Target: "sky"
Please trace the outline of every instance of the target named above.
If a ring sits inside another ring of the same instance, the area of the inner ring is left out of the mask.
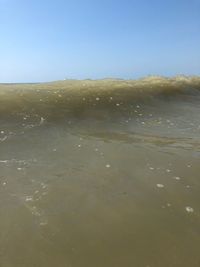
[[[67,79],[99,79],[107,77],[133,79],[149,75],[173,76],[182,74],[189,75],[200,75],[200,0],[99,0],[0,0],[0,83],[9,82],[40,82]]]

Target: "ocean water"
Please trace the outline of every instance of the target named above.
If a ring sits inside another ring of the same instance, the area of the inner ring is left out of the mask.
[[[200,267],[200,79],[196,77],[178,77],[170,79],[153,77],[135,81],[113,80],[90,81],[67,81],[44,84],[32,84],[0,85],[0,267],[128,267]]]

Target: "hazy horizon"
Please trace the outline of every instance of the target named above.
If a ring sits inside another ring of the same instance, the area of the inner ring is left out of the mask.
[[[138,81],[150,78],[173,79],[175,79],[181,77],[181,78],[185,78],[189,80],[194,77],[196,78],[200,78],[200,75],[191,75],[179,74],[177,75],[166,76],[162,75],[150,75],[142,76],[134,78],[129,78],[115,77],[111,77],[93,78],[84,78],[80,79],[76,78],[66,78],[58,80],[40,81],[28,82],[30,81],[18,82],[0,82],[0,85],[13,84],[28,84],[53,83],[65,81],[94,81],[92,82],[99,81],[104,81],[109,80],[118,81],[116,80],[123,81]]]

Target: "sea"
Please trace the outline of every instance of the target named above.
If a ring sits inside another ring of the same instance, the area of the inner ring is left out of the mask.
[[[181,76],[170,78],[156,77],[152,76],[137,80],[70,80],[46,83],[30,84],[0,84],[0,267],[180,267],[200,267],[200,78]]]

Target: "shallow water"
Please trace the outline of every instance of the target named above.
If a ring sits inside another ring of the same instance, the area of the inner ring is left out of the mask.
[[[74,98],[69,91],[64,88],[47,91],[35,88],[24,89],[12,87],[1,89],[0,130],[0,267],[52,267],[56,266],[75,267],[130,267],[134,266],[141,267],[200,267],[200,261],[200,124],[200,91],[191,87],[175,94],[164,91],[158,95],[142,96],[143,92],[137,97],[130,95],[125,99],[126,92],[109,90],[102,95],[101,91],[90,91],[83,96],[79,94]]]

